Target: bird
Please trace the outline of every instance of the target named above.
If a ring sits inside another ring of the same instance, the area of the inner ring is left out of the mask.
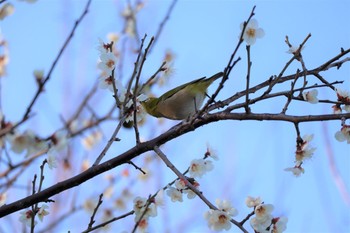
[[[223,76],[223,72],[219,72],[214,75],[208,78],[204,77],[197,79],[174,88],[168,91],[159,97],[150,97],[141,103],[147,113],[155,117],[160,118],[165,118],[175,120],[183,120],[188,118],[196,113],[202,105],[207,94],[207,90],[210,85],[217,79]]]

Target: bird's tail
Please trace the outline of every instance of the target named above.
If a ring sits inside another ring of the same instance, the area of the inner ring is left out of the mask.
[[[211,81],[211,83],[215,81],[216,79],[220,78],[225,74],[223,72],[219,72],[217,73],[212,76],[206,79],[209,80]]]

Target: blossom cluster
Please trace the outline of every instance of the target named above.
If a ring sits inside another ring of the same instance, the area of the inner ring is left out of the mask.
[[[280,233],[286,230],[286,225],[288,221],[288,220],[285,216],[279,217],[273,217],[272,214],[274,207],[272,204],[265,204],[261,201],[260,197],[256,198],[255,198],[248,196],[246,199],[246,205],[250,208],[254,208],[254,217],[250,219],[250,224],[254,230],[255,232],[264,233],[270,232],[271,233]]]
[[[187,195],[187,198],[191,199],[195,197],[196,195],[192,190],[187,187],[187,182],[191,182],[192,185],[197,188],[201,185],[193,178],[199,177],[200,178],[201,177],[208,172],[212,170],[213,170],[214,166],[212,161],[208,159],[211,159],[218,160],[218,157],[215,151],[208,145],[207,144],[207,149],[205,153],[204,158],[192,160],[189,167],[189,173],[191,177],[186,180],[182,180],[182,179],[175,181],[175,187],[168,186],[166,193],[171,199],[174,202],[178,201],[181,202],[183,201],[182,195],[185,194]]]
[[[162,192],[161,190],[154,198],[152,198],[148,199],[140,197],[136,197],[133,202],[134,203],[133,208],[135,215],[135,222],[138,223],[138,229],[142,231],[143,232],[147,230],[149,223],[149,217],[156,217],[157,215],[157,207],[163,205]]]
[[[66,132],[62,130],[56,132],[47,139],[42,139],[33,132],[34,131],[28,130],[23,132],[15,131],[6,135],[7,142],[11,145],[11,149],[14,153],[19,154],[25,153],[27,157],[33,155],[37,153],[42,153],[47,152],[48,156],[47,161],[50,168],[56,167],[56,162],[55,157],[56,153],[62,150],[67,145],[68,141],[68,136]]]
[[[38,223],[37,222],[35,219],[37,215],[39,219],[42,223],[44,217],[50,214],[49,213],[47,210],[49,207],[45,204],[44,204],[40,207],[38,207],[33,213],[33,210],[25,210],[21,212],[20,211],[20,216],[19,221],[25,224],[26,226],[31,227],[32,227],[33,224],[34,226]]]
[[[217,209],[211,209],[206,212],[205,211],[204,217],[207,221],[208,226],[211,230],[218,231],[225,229],[225,230],[229,230],[231,227],[231,221],[230,223],[231,218],[238,215],[238,211],[232,205],[230,201],[217,199],[216,201]]]
[[[295,153],[295,166],[290,168],[286,168],[285,171],[289,171],[293,173],[296,176],[300,176],[303,172],[304,174],[304,169],[302,166],[303,162],[311,158],[316,148],[310,146],[310,141],[314,138],[313,134],[309,135],[306,135],[302,137],[303,138],[297,140],[296,152]]]
[[[132,90],[127,90],[119,80],[115,78],[115,73],[114,73],[118,59],[115,53],[113,53],[113,43],[107,44],[106,45],[101,39],[97,48],[99,52],[99,57],[98,68],[103,72],[99,78],[99,84],[100,88],[109,90],[114,93],[116,91],[117,96],[116,97],[121,103],[125,103],[126,110],[125,114],[127,115],[126,122],[130,122],[134,121],[134,112],[136,112],[136,118],[138,123],[142,123],[145,119],[146,113],[141,103],[142,101],[146,100],[146,96],[142,94],[136,97],[135,108],[134,103]]]
[[[286,225],[288,220],[285,216],[279,217],[273,217],[272,212],[274,208],[272,204],[265,204],[261,201],[260,197],[255,198],[248,196],[245,200],[247,207],[254,208],[254,212],[247,217],[248,220],[251,216],[255,216],[250,219],[250,224],[254,231],[258,233],[281,233],[286,230]],[[205,212],[204,217],[206,220],[209,228],[214,231],[229,230],[231,227],[231,218],[237,216],[238,212],[232,205],[230,201],[217,199],[216,201],[217,209],[210,209],[209,211]]]
[[[136,7],[132,7],[129,3],[126,7],[121,13],[121,16],[124,18],[125,22],[123,33],[124,33],[131,37],[135,37],[137,32],[136,31],[136,14],[144,7],[144,3],[142,1],[138,1],[135,6]]]
[[[333,106],[332,106],[334,113],[341,113],[342,111],[343,110],[347,112],[350,112],[350,92],[348,91],[343,90],[338,88],[337,90],[336,88],[336,93],[338,101],[344,103],[343,109],[342,107],[341,109],[341,104],[337,104]]]

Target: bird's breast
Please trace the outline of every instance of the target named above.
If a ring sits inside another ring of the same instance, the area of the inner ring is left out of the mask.
[[[185,119],[197,112],[201,107],[205,98],[205,93],[193,93],[185,88],[179,91],[175,94],[165,100],[161,101],[158,106],[158,110],[163,116],[171,119],[180,120]]]

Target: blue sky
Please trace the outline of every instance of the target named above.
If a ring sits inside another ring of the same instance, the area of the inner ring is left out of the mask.
[[[335,166],[344,181],[348,193],[350,188],[350,146],[334,140],[334,133],[340,128],[340,122],[304,123],[300,125],[302,135],[314,133],[315,137],[313,143],[317,150],[312,160],[305,163],[305,174],[297,178],[282,170],[293,165],[295,145],[295,130],[292,124],[281,122],[226,121],[208,125],[166,144],[163,148],[171,161],[184,171],[192,159],[201,157],[208,143],[217,150],[220,160],[216,162],[214,171],[199,179],[202,191],[213,203],[217,197],[231,200],[239,212],[238,220],[243,218],[251,211],[243,204],[247,195],[260,196],[265,202],[275,205],[274,216],[284,215],[289,218],[286,232],[340,232],[350,232],[350,203],[346,204],[339,191],[330,167],[330,150],[333,155]],[[313,34],[302,53],[307,68],[313,69],[339,53],[341,47],[348,48],[350,43],[349,16],[350,2],[337,0],[305,1],[239,1],[179,0],[159,40],[147,60],[143,75],[145,81],[161,64],[165,51],[171,49],[176,55],[174,75],[167,86],[155,89],[153,93],[160,94],[172,87],[203,76],[210,76],[224,68],[237,42],[241,23],[248,17],[252,7],[256,4],[255,17],[266,34],[251,47],[252,62],[251,85],[257,84],[278,73],[290,58],[284,39],[287,34],[294,45],[300,44],[309,33]],[[16,8],[15,13],[0,23],[2,35],[10,42],[10,63],[8,67],[8,76],[2,79],[1,104],[6,117],[14,121],[19,120],[35,90],[35,83],[32,74],[34,69],[48,70],[71,28],[85,5],[86,1],[40,0],[34,4],[12,1]],[[124,26],[120,13],[126,5],[124,1],[101,0],[92,2],[89,12],[77,31],[71,43],[65,52],[43,94],[33,109],[38,114],[21,129],[33,128],[44,137],[49,135],[62,125],[58,114],[68,118],[94,83],[99,73],[96,67],[98,55],[96,48],[99,38],[105,39],[108,32],[120,32]],[[151,232],[210,232],[203,217],[207,207],[198,198],[182,203],[168,203],[160,210],[158,219],[151,220]],[[137,17],[139,34],[153,36],[172,1],[149,0]],[[142,183],[134,187],[135,194],[147,196],[176,177],[158,160],[152,166],[157,169],[149,184]],[[238,53],[242,60],[235,68],[220,97],[224,98],[243,89],[245,85],[246,65],[246,53],[243,45]],[[301,115],[331,113],[330,105],[292,104],[287,113]],[[140,129],[142,138],[149,139],[163,132],[177,122],[167,120],[158,126],[155,119],[150,118],[145,126]],[[323,75],[329,81],[344,80],[343,89],[350,90],[350,66],[346,63],[339,71],[331,70]],[[78,158],[87,156],[93,160],[106,142],[116,123],[111,123],[101,126],[105,134],[104,140],[90,153],[76,147]],[[92,104],[102,115],[113,103],[111,96],[103,90],[99,90]],[[120,135],[124,143],[112,148],[106,159],[113,157],[133,145],[132,132],[126,130]],[[251,107],[254,112],[280,112],[285,100],[279,99]],[[78,213],[55,231],[67,233],[68,227],[73,233],[84,228],[74,225],[74,220],[88,217],[87,213]],[[93,189],[93,182],[88,182],[80,187],[80,192],[87,193],[86,197],[98,196],[99,192]],[[131,230],[132,218],[111,224],[114,230]],[[125,79],[132,71],[134,56],[125,61]],[[326,91],[319,93],[321,99],[335,99],[334,92]],[[287,70],[288,74],[295,72],[301,65],[296,63]],[[136,43],[129,42],[128,49],[136,49]],[[230,232],[239,232],[233,225]],[[289,89],[289,83],[281,88]],[[121,169],[113,169],[116,174]],[[121,182],[116,189],[123,187]],[[29,178],[23,178],[24,184]],[[17,200],[13,195],[10,200]]]

